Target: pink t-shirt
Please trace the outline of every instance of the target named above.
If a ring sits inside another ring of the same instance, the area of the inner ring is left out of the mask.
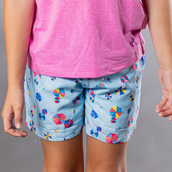
[[[148,21],[148,15],[142,3],[138,0],[60,0],[36,0],[36,3],[30,38],[27,60],[27,64],[29,68],[37,73],[54,77],[75,78],[91,78],[100,77],[118,72],[130,66],[139,60],[145,52],[144,46],[145,42],[141,30],[146,28]]]

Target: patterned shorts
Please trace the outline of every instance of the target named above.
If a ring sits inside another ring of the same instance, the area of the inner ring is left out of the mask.
[[[133,65],[119,72],[102,77],[94,78],[69,78],[53,77],[39,74],[29,69],[27,65],[26,66],[24,81],[24,92],[26,111],[26,118],[25,125],[34,133],[41,138],[52,141],[64,141],[74,137],[80,133],[85,125],[86,134],[97,139],[107,143],[116,144],[125,142],[129,140],[133,133],[133,130],[136,129],[136,122],[138,117],[140,104],[141,88],[142,75],[146,62],[146,56],[144,55]]]

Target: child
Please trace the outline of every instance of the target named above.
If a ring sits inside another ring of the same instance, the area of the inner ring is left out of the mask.
[[[44,154],[43,167],[43,172],[67,172],[71,171],[80,172],[84,171],[82,143],[82,130],[85,125],[87,137],[87,149],[86,172],[108,172],[112,171],[119,172],[126,172],[126,150],[128,141],[136,128],[140,105],[141,86],[142,77],[146,61],[145,50],[144,46],[145,42],[141,32],[148,23],[159,65],[159,77],[162,87],[163,96],[161,101],[156,107],[161,116],[170,116],[172,113],[171,106],[172,88],[172,61],[169,7],[167,1],[144,0],[141,2],[138,0],[107,0],[101,1],[97,0],[91,1],[84,0],[44,1],[46,0],[12,1],[13,0],[4,2],[4,19],[8,72],[8,89],[6,99],[2,113],[4,125],[4,131],[13,136],[19,137],[23,137],[27,136],[28,132],[18,130],[22,124],[22,113],[24,102],[26,106],[26,118],[25,125],[34,133],[40,137]],[[12,125],[14,116],[16,126]],[[172,120],[171,116],[168,120]]]

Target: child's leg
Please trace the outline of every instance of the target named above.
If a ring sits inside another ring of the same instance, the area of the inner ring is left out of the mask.
[[[87,153],[86,168],[86,172],[126,172],[126,151],[128,140],[132,137],[133,132],[137,125],[137,120],[139,113],[140,103],[141,89],[142,73],[144,69],[145,63],[145,56],[142,56],[141,59],[134,64],[117,73],[98,78],[93,78],[88,80],[87,87],[85,90],[85,123],[87,138]]]
[[[86,172],[127,172],[126,161],[126,153],[127,145],[128,141],[118,144],[111,144],[103,142],[92,137],[88,135],[87,136],[87,151],[86,168]]]
[[[24,85],[25,91],[26,118],[26,126],[34,133],[41,138],[42,147],[43,149],[44,159],[43,172],[83,172],[83,161],[82,138],[82,131],[84,120],[84,89],[78,81],[74,78],[66,78],[54,77],[43,75],[38,74],[31,70],[26,65],[25,81]]]
[[[83,152],[82,139],[82,130],[79,134],[73,138],[65,141],[57,141],[59,142],[53,141],[49,141],[41,138],[41,140],[43,151],[44,156],[43,167],[43,172],[84,172]]]

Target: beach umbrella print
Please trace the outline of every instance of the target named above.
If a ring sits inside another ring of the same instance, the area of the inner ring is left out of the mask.
[[[46,109],[42,109],[42,113],[43,114],[39,113],[39,117],[41,120],[45,120],[46,119],[45,115],[47,114],[47,110]]]
[[[106,137],[106,139],[105,139],[107,143],[116,143],[118,140],[118,135],[117,134],[109,133]]]
[[[72,112],[74,114],[76,114],[76,109],[73,109]]]
[[[56,128],[55,131],[57,134],[59,132]]]
[[[131,95],[129,100],[132,101],[134,100],[134,95]]]
[[[59,103],[60,102],[60,98],[59,97],[55,97],[54,100],[55,103]]]
[[[28,93],[31,98],[31,93],[30,89],[28,89]]]
[[[123,75],[121,78],[121,82],[126,83],[128,83],[129,80],[127,75]]]
[[[89,100],[92,104],[93,103],[95,98],[94,90],[90,89],[89,90],[89,96],[90,94]]]
[[[36,105],[34,103],[33,105],[36,110]]]
[[[71,93],[72,93],[76,90],[71,89]]]
[[[27,80],[26,85],[27,85],[27,89],[29,89],[29,85]]]
[[[69,120],[64,121],[64,127],[67,128],[71,127],[73,124],[73,120],[71,119],[67,119]]]
[[[75,129],[73,132],[73,136],[75,134],[77,130]]]
[[[110,115],[113,117],[118,118],[120,117],[122,113],[122,109],[118,106],[113,106],[110,111]]]
[[[128,113],[132,112],[131,111],[131,107],[128,108]]]
[[[110,78],[107,78],[107,79],[111,84],[111,82]]]
[[[43,116],[40,112],[39,114],[39,118],[42,120],[45,120],[45,115],[43,113]]]
[[[78,96],[73,100],[73,104],[75,105],[77,105],[75,104],[80,102],[80,97]]]
[[[38,81],[41,77],[41,74],[39,74],[35,72],[32,73],[34,73],[34,77],[37,77]]]
[[[36,129],[35,124],[34,126],[34,121],[32,120],[30,120],[30,125],[29,123],[30,127],[30,130],[35,133]]]
[[[141,58],[142,65],[145,66],[146,62],[146,56],[144,54]]]
[[[54,81],[56,80],[56,77],[50,77],[51,80]]]
[[[94,90],[90,88],[89,89],[88,91],[89,95],[94,95]]]
[[[136,127],[136,125],[134,125],[133,128],[134,130]]]
[[[81,83],[77,80],[75,80],[75,82],[74,86],[77,86],[77,84]]]
[[[111,118],[111,123],[116,123],[117,119],[114,117]]]
[[[129,132],[127,132],[123,135],[127,137],[128,133]]]
[[[83,117],[85,112],[84,111],[83,109],[80,116],[81,117]]]
[[[53,121],[56,125],[63,124],[66,119],[66,116],[62,113],[58,114],[55,114],[53,117]]]
[[[51,140],[52,138],[51,134],[47,132],[44,132],[44,136],[46,139],[47,140]]]
[[[42,98],[41,97],[40,93],[37,92],[36,95],[37,100],[40,101],[41,101]]]
[[[94,101],[95,95],[93,95],[89,97],[89,101],[92,103],[94,103]]]
[[[41,89],[43,90],[41,91],[44,91],[46,87],[45,87]]]
[[[133,117],[129,119],[128,122],[128,127],[130,127],[130,126],[133,122]]]
[[[38,80],[36,79],[34,79],[34,84],[37,85],[38,85]]]
[[[91,112],[91,116],[94,118],[98,118],[98,114],[93,110]]]
[[[47,114],[47,110],[46,109],[42,109],[42,114]]]
[[[90,132],[91,135],[95,137],[99,136],[98,135],[98,131],[97,131],[94,129],[93,128]]]
[[[65,90],[62,88],[56,88],[58,89],[54,89],[53,93],[56,97],[61,98],[63,98],[65,95]]]
[[[102,128],[99,126],[97,126],[97,131],[100,132],[102,131]]]
[[[30,113],[33,118],[34,114],[33,116],[33,110],[30,110]]]
[[[135,112],[136,113],[137,113],[139,108],[138,105]]]
[[[95,88],[106,88],[103,83],[100,83],[96,85]]]
[[[96,127],[98,128],[90,130],[90,134],[93,136],[97,137],[98,135],[98,133],[102,131],[102,128],[99,126]]]
[[[86,115],[86,124],[89,124],[89,119]]]
[[[120,141],[116,142],[116,144],[124,143],[122,142],[124,141]]]
[[[35,80],[34,78],[34,84],[37,85],[38,85],[39,78],[40,80],[41,78],[41,74],[36,74],[38,73],[34,72],[34,76]],[[35,77],[36,77],[36,78],[35,79]]]
[[[127,90],[125,86],[121,86],[115,90],[115,93],[119,94],[117,95],[121,95],[125,94],[126,90]]]
[[[132,64],[132,67],[135,71],[137,68],[137,64],[136,62],[133,66]]]
[[[108,101],[109,100],[113,97],[112,96],[110,93],[106,93],[108,94],[105,94],[105,97]]]
[[[136,77],[136,83],[140,82],[139,81],[139,77]]]

